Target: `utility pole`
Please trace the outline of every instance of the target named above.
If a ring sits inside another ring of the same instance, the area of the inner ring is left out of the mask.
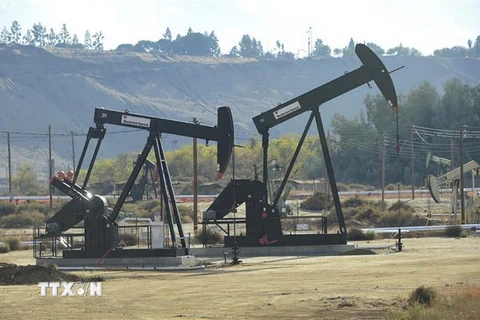
[[[329,201],[328,195],[330,191],[329,188],[329,182],[328,177],[327,166],[325,162],[324,175],[324,179],[325,197],[325,206],[327,207],[329,203],[328,199]],[[327,139],[330,140],[330,134],[328,129],[327,134]],[[322,152],[323,154],[323,149]]]
[[[12,191],[12,181],[11,176],[12,178],[11,171],[11,153],[10,136],[10,132],[7,132],[7,136],[8,154],[8,171],[9,191],[9,195],[11,195]]]
[[[328,186],[328,176],[326,166],[325,164],[324,173],[324,186],[325,202],[325,206],[329,205],[328,204],[328,191],[329,193]]]
[[[49,175],[47,181],[48,185],[49,195],[50,213],[52,210],[52,206],[53,208],[52,201],[53,203],[52,194],[52,188],[50,184],[50,180],[52,177],[52,161],[51,142],[51,125],[48,126],[49,144]]]
[[[197,168],[197,150],[198,146],[197,145],[197,139],[195,136],[193,139],[193,202],[194,226],[194,231],[195,235],[197,233],[198,225],[198,178],[197,173],[198,175]],[[200,124],[194,116],[193,121],[194,124]]]
[[[74,134],[72,130],[71,135],[72,152],[73,169],[73,173],[74,172],[76,171],[75,164],[76,162],[75,157],[75,153],[74,138]]]
[[[451,151],[450,149],[451,153],[451,168],[455,168],[456,166],[454,164],[454,147],[453,138],[451,138]]]
[[[464,180],[463,159],[463,134],[464,126],[463,124],[460,128],[460,152],[459,156],[460,166],[460,187],[461,207],[461,224],[465,224],[465,209],[464,204],[465,206],[464,187]],[[456,202],[455,205],[456,207]]]
[[[385,210],[385,192],[384,194],[385,188],[385,150],[385,136],[383,136],[382,141],[382,180],[381,184],[382,186],[381,194],[382,212],[386,211]]]
[[[311,57],[311,44],[312,38],[311,40],[312,36],[312,29],[310,26],[307,32],[308,34],[308,57]]]
[[[413,140],[414,136],[413,131],[413,127],[412,125],[411,134],[411,176],[412,194],[412,199],[415,199],[415,182],[414,165],[414,145]]]

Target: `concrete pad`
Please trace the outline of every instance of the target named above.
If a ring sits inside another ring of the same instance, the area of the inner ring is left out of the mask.
[[[45,265],[54,264],[60,267],[90,267],[113,268],[120,268],[124,269],[131,268],[144,268],[183,267],[192,267],[198,264],[194,255],[183,255],[185,256],[167,257],[151,257],[119,258],[107,258],[99,264],[99,259],[85,258],[60,258],[62,257],[54,258],[36,258],[36,265]]]
[[[239,256],[242,257],[269,256],[319,256],[337,255],[341,253],[353,250],[356,248],[356,244],[348,244],[344,245],[329,245],[307,246],[276,246],[254,247],[243,247],[239,248]],[[207,248],[190,248],[191,252],[197,257],[213,257],[222,258],[226,255],[229,259],[232,255],[232,248],[228,247],[209,247]]]

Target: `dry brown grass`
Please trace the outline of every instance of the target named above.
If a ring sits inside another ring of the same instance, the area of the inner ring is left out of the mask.
[[[450,320],[474,320],[479,319],[480,311],[480,286],[470,286],[458,285],[458,286],[442,288],[440,292],[440,297],[436,298],[430,307],[420,305],[416,305],[400,310],[393,311],[389,316],[393,319],[406,319],[431,320],[435,319]]]
[[[452,290],[467,283],[472,289],[472,303],[478,300],[476,286],[480,286],[480,275],[478,268],[480,261],[480,236],[459,239],[441,238],[404,239],[404,252],[378,251],[378,255],[358,256],[246,258],[239,266],[218,267],[189,272],[137,272],[115,271],[92,273],[104,277],[103,297],[40,297],[38,286],[0,286],[0,300],[2,304],[0,319],[84,319],[181,319],[290,319],[294,318],[349,319],[382,319],[391,316],[392,312],[402,307],[413,290],[421,285]],[[31,252],[19,251],[0,255],[0,262],[31,262]],[[370,241],[367,245],[392,245],[396,240],[383,240]],[[81,276],[92,276],[91,272],[79,272]]]

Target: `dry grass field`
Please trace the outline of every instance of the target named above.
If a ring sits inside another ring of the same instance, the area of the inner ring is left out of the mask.
[[[405,245],[403,253],[379,249],[375,255],[312,257],[268,257],[247,258],[238,266],[223,266],[219,263],[205,269],[196,271],[166,272],[135,271],[79,272],[82,276],[98,275],[104,278],[102,297],[41,297],[37,285],[0,286],[0,319],[179,319],[377,319],[392,318],[392,312],[402,307],[412,291],[421,285],[432,286],[440,292],[455,290],[467,286],[480,287],[480,236],[470,236],[466,238],[413,238],[404,240]],[[34,263],[30,251],[17,251],[0,255],[0,262],[23,264]],[[358,242],[360,246],[393,245],[395,240],[384,239],[366,243]]]

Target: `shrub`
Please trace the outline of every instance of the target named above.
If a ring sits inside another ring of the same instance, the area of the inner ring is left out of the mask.
[[[138,244],[138,239],[136,234],[132,233],[123,233],[119,234],[119,240],[118,242],[120,246],[134,246]]]
[[[338,191],[348,191],[350,190],[350,186],[346,184],[341,183],[337,183],[337,187]]]
[[[480,288],[476,287],[461,287],[456,290],[436,296],[430,307],[417,303],[400,309],[393,309],[390,313],[387,319],[415,319],[419,320],[442,319],[452,319],[473,320],[477,320],[480,312],[480,304],[478,303],[480,296]]]
[[[25,202],[27,203],[23,203],[18,206],[18,212],[20,213],[24,212],[27,213],[36,212],[40,212],[45,215],[49,213],[50,209],[49,203],[33,202]]]
[[[193,219],[189,216],[187,215],[183,215],[185,216],[181,216],[181,222],[186,224],[191,223],[193,223]]]
[[[430,306],[437,295],[436,292],[433,287],[430,287],[420,286],[411,293],[409,298],[408,303],[411,306],[416,304],[427,305],[425,306]]]
[[[379,218],[379,214],[373,209],[375,208],[367,207],[363,207],[365,208],[360,208],[360,209],[357,215],[355,216],[356,220],[363,221],[367,221],[375,224]]]
[[[203,228],[202,228],[198,230],[196,235],[195,236],[195,241],[199,243],[203,243],[204,241],[208,244],[217,244],[222,242],[223,241],[223,237],[219,234],[211,229],[207,227],[206,229],[205,227],[205,233],[203,232]]]
[[[415,211],[413,207],[406,203],[401,201],[398,201],[394,203],[388,208],[388,211],[397,211],[401,210],[408,211],[412,213],[416,212]]]
[[[41,212],[35,211],[37,212],[21,212],[2,217],[0,219],[0,227],[9,228],[19,228],[38,227],[42,225],[45,221],[45,217]]]
[[[16,212],[16,207],[14,203],[9,202],[5,201],[1,201],[0,204],[0,217],[5,216],[12,214]]]
[[[52,263],[50,264],[48,264],[47,268],[50,272],[54,272],[58,270],[58,268],[56,264]]]
[[[385,214],[381,216],[378,222],[377,226],[380,227],[406,226],[417,225],[421,222],[419,222],[420,217],[412,212],[403,210],[399,210],[395,211],[389,211]]]
[[[154,199],[152,200],[144,201],[139,204],[139,208],[140,207],[149,212],[159,211],[160,205],[160,200],[158,199]]]
[[[450,225],[445,229],[444,234],[447,237],[452,237],[457,238],[461,236],[463,232],[463,230],[461,226],[457,225]]]
[[[10,250],[8,245],[0,245],[0,253],[8,253]]]
[[[89,278],[88,279],[89,282],[103,282],[106,280],[101,276],[96,275],[98,276],[93,276]]]
[[[355,228],[349,228],[351,229],[347,230],[347,240],[352,241],[369,240],[373,240],[376,238],[376,234],[375,233],[371,231],[364,233],[361,229]]]
[[[6,239],[6,243],[11,251],[21,250],[20,249],[20,240],[17,238],[14,237],[10,237]]]
[[[191,206],[179,205],[178,208],[179,214],[182,218],[186,216],[190,217],[192,222],[193,220],[194,214],[193,209]]]
[[[332,207],[333,203],[330,195],[327,195],[327,197],[328,205],[325,201],[325,194],[320,192],[318,192],[313,195],[302,202],[300,206],[302,209],[313,210],[327,210]]]
[[[351,197],[346,200],[342,203],[342,207],[353,207],[353,208],[365,205],[365,204],[364,200],[363,200],[356,196],[357,197]]]

